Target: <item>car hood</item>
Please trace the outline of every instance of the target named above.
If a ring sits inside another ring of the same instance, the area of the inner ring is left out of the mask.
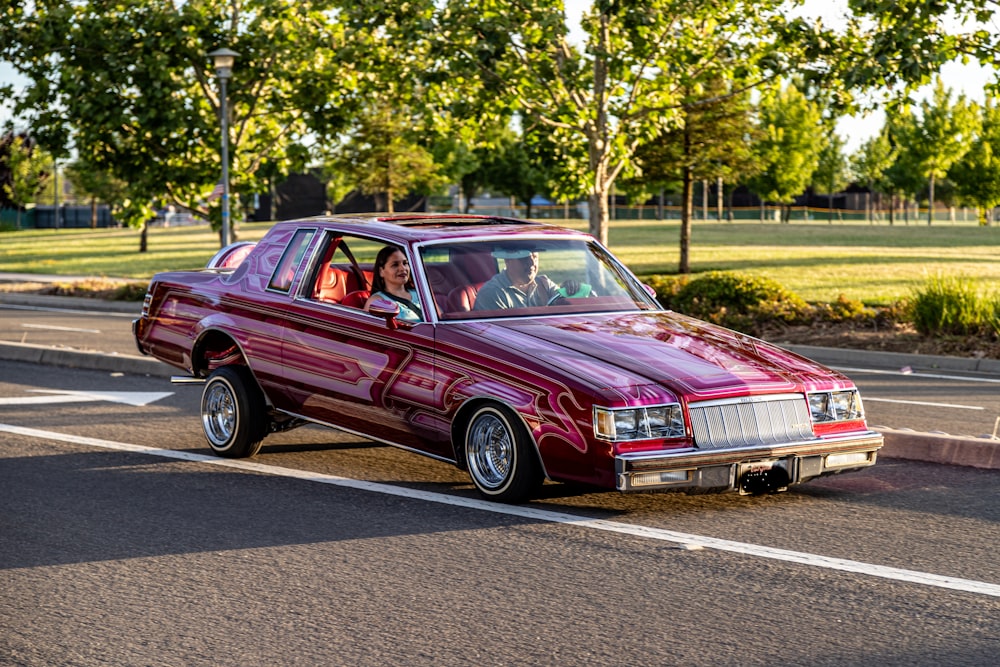
[[[803,391],[834,386],[849,387],[853,384],[843,375],[800,356],[749,336],[669,311],[621,314],[602,314],[574,317],[515,319],[476,323],[474,335],[482,342],[489,341],[498,347],[498,355],[513,355],[532,358],[549,369],[574,376],[598,389],[613,389],[635,395],[637,387],[659,385],[697,401],[726,396]]]

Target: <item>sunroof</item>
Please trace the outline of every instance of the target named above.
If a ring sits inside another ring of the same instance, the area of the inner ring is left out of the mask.
[[[477,217],[458,215],[451,216],[447,215],[442,216],[415,216],[411,218],[393,218],[387,221],[404,226],[447,227],[510,225],[540,224],[532,221],[501,217]]]

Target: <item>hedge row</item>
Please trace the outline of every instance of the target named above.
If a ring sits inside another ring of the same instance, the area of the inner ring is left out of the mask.
[[[730,328],[757,335],[776,325],[807,325],[825,322],[852,322],[860,327],[910,323],[922,334],[929,336],[951,335],[1000,337],[1000,295],[980,295],[971,281],[958,278],[932,278],[910,298],[887,307],[874,308],[842,296],[832,303],[808,303],[773,280],[736,273],[714,271],[696,275],[652,275],[644,279],[655,291],[660,302],[664,307]]]

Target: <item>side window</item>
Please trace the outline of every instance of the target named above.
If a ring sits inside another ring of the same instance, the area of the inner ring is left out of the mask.
[[[372,273],[376,255],[385,243],[354,236],[343,236],[330,239],[324,258],[316,273],[316,279],[312,294],[314,298],[320,301],[359,308],[363,306],[369,295],[372,282]]]
[[[269,281],[268,289],[287,293],[290,289],[297,269],[300,265],[304,254],[316,232],[316,229],[304,229],[296,232],[283,253]]]

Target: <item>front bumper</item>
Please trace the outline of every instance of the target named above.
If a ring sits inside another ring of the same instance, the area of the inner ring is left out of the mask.
[[[616,486],[619,491],[628,492],[659,490],[688,490],[737,491],[746,494],[780,490],[825,475],[862,469],[875,464],[878,450],[883,446],[883,436],[873,430],[860,434],[777,445],[732,449],[702,450],[694,448],[622,455],[616,457]]]

